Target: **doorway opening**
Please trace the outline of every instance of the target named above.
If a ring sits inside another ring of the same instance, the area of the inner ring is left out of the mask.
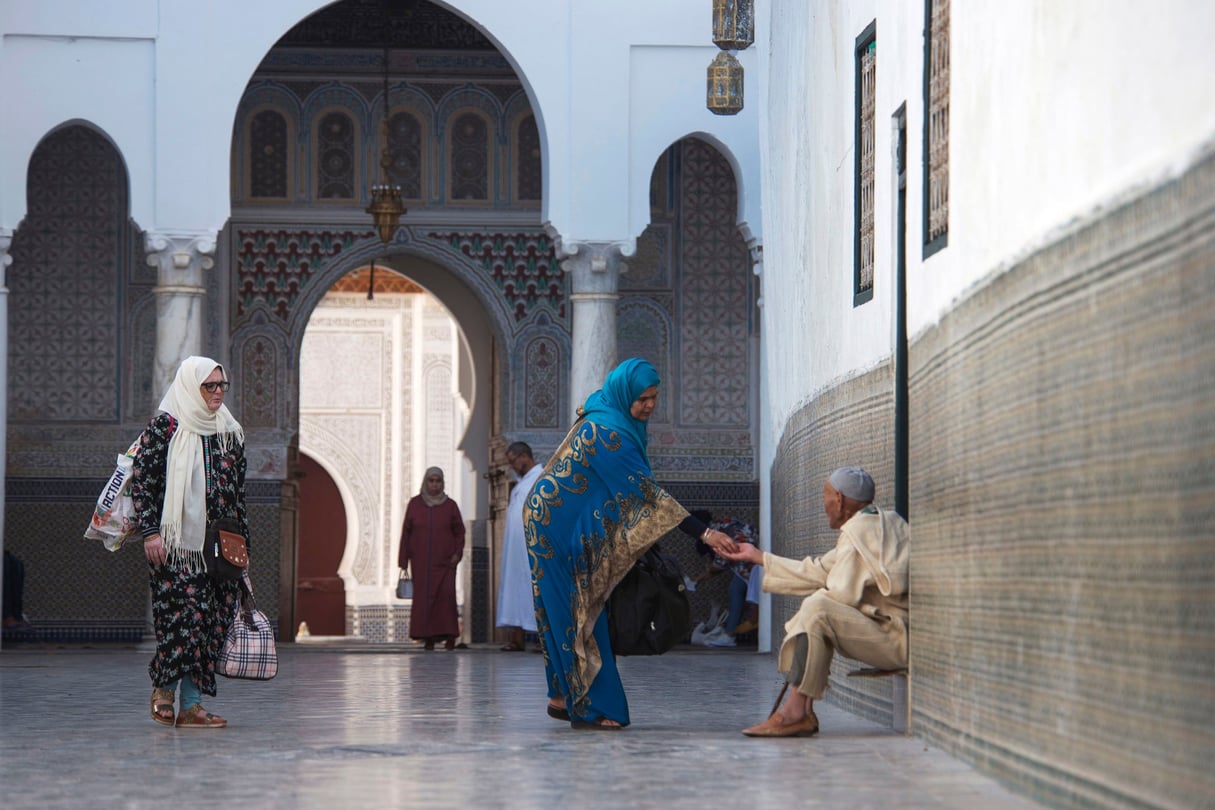
[[[426,468],[443,468],[449,496],[461,504],[474,488],[473,465],[458,446],[466,434],[472,409],[470,395],[461,388],[462,366],[471,361],[458,321],[436,297],[402,274],[377,266],[373,278],[370,266],[351,271],[334,283],[312,311],[301,342],[299,366],[300,527],[296,569],[296,621],[308,621],[311,635],[319,635],[307,612],[315,609],[333,635],[353,634],[372,641],[405,642],[411,600],[397,600],[395,592],[400,524],[408,499],[418,492]],[[467,613],[468,555],[458,571],[457,599]],[[341,633],[334,627],[336,589],[342,594]]]

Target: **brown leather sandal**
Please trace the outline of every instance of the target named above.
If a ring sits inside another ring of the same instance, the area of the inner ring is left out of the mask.
[[[151,719],[159,724],[173,727],[175,722],[174,709],[174,702],[175,696],[173,691],[168,689],[154,688],[150,697]]]
[[[226,720],[205,710],[200,704],[196,704],[188,709],[182,711],[178,716],[176,722],[176,729],[201,729],[224,728],[227,724]]]

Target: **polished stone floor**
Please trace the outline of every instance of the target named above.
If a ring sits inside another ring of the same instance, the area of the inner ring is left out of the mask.
[[[771,656],[736,650],[687,650],[660,657],[620,660],[634,725],[621,732],[578,731],[546,716],[542,659],[535,653],[503,653],[492,647],[455,651],[297,644],[280,647],[281,672],[272,682],[220,681],[218,696],[205,704],[231,722],[224,730],[176,731],[154,724],[148,717],[147,650],[129,647],[7,646],[0,653],[0,808],[397,808],[796,807],[1009,809],[1037,807],[914,736],[904,736],[821,703],[817,705],[822,731],[812,739],[760,740],[743,737],[738,730],[763,718],[779,688]]]

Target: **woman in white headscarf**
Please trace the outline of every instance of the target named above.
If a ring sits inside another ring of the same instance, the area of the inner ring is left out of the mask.
[[[230,384],[223,366],[210,358],[191,356],[182,362],[154,417],[142,435],[134,461],[131,488],[149,567],[157,648],[148,670],[152,681],[151,716],[156,723],[186,729],[224,728],[227,721],[201,707],[201,695],[216,695],[215,664],[239,600],[239,582],[213,580],[205,573],[202,551],[209,520],[235,517],[245,538],[249,537],[244,495],[246,465],[243,430],[223,402]],[[180,686],[180,712],[174,714],[174,699]]]

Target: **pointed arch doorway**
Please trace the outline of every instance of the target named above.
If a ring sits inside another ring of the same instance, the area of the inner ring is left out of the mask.
[[[382,491],[371,479],[403,461],[388,454],[385,442],[406,428],[396,416],[323,447],[300,418],[304,331],[314,309],[336,280],[376,259],[378,276],[388,266],[420,285],[453,316],[459,328],[449,378],[458,403],[449,420],[463,423],[447,478],[468,525],[462,616],[468,641],[485,640],[492,630],[494,503],[505,499],[501,458],[489,464],[503,432],[524,428],[513,398],[528,390],[510,370],[518,347],[540,343],[557,370],[567,365],[564,289],[551,237],[542,224],[545,130],[532,88],[482,25],[455,3],[390,3],[386,14],[367,14],[364,0],[327,3],[285,31],[252,74],[234,117],[232,216],[228,242],[236,264],[232,356],[251,379],[246,415],[263,429],[262,441],[273,448],[260,468],[262,475],[281,473],[279,619],[288,635],[297,629],[298,451],[310,454],[331,472],[342,462],[353,473],[333,476],[345,500],[348,538],[339,571],[347,595],[347,631],[373,641],[399,640],[408,609],[394,598],[400,514],[417,487],[413,481]],[[380,244],[364,212],[386,148],[392,156],[391,181],[401,186],[410,213],[387,244]],[[355,412],[360,402],[402,392],[369,384],[384,374],[354,377],[318,392],[331,400],[340,393],[351,403],[350,421],[372,421]],[[350,356],[368,358],[366,335]],[[444,373],[443,367],[424,364],[414,372]],[[419,55],[436,67],[418,70]],[[527,429],[554,426],[529,420]],[[300,59],[309,50],[325,58]],[[411,453],[431,434],[414,440]]]
[[[458,574],[458,597],[467,640],[472,640],[473,613],[484,608],[474,593],[472,572],[483,529],[484,482],[477,473],[485,468],[488,427],[485,401],[491,345],[484,311],[458,282],[448,290],[452,275],[442,267],[420,258],[400,255],[382,261],[403,267],[441,289],[433,292],[377,259],[374,282],[366,264],[341,276],[314,305],[299,346],[300,527],[296,552],[295,625],[308,620],[311,635],[320,635],[306,614],[309,605],[326,604],[328,588],[340,581],[344,612],[341,631],[324,635],[352,635],[373,642],[407,642],[410,601],[395,598],[400,521],[409,498],[417,492],[424,470],[434,465],[444,470],[448,493],[460,506],[466,522],[466,553]],[[324,515],[309,517],[314,496],[340,501],[345,520],[340,528],[332,519],[333,507]],[[324,562],[321,570],[303,557],[313,553]],[[318,472],[333,480],[327,497]],[[324,470],[308,470],[309,456]]]
[[[306,623],[311,636],[344,636],[346,632],[345,588],[338,572],[347,538],[347,521],[342,495],[332,476],[311,456],[301,453],[299,459],[299,532],[296,592],[297,615],[300,628]]]

